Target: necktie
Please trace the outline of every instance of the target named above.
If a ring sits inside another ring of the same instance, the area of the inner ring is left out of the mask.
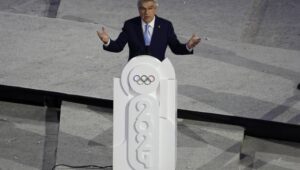
[[[151,41],[151,37],[149,27],[150,27],[147,23],[145,26],[144,38],[146,47],[147,46],[149,46]]]

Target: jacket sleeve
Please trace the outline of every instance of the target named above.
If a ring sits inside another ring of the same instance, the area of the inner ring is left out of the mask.
[[[126,23],[125,23],[122,29],[122,32],[121,32],[116,40],[110,40],[110,42],[108,46],[103,45],[103,49],[107,51],[114,52],[121,52],[124,48],[128,41],[128,39]]]
[[[193,54],[193,51],[191,51],[187,50],[186,44],[184,44],[180,43],[180,42],[177,37],[174,31],[174,29],[172,23],[169,23],[168,38],[168,44],[172,52],[178,55]]]

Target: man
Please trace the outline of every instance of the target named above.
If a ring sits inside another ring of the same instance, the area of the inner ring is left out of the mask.
[[[158,7],[157,0],[138,0],[138,6],[139,16],[126,21],[123,27],[121,32],[116,40],[111,40],[109,36],[104,27],[102,27],[102,31],[96,31],[101,41],[104,43],[103,48],[108,51],[113,52],[121,52],[128,42],[129,50],[129,60],[134,57],[141,55],[150,55],[155,57],[161,61],[163,61],[165,57],[165,52],[168,45],[172,52],[179,55],[192,54],[193,52],[193,48],[199,43],[201,39],[195,35],[192,36],[189,41],[185,44],[180,43],[175,33],[171,22],[160,17],[156,16],[157,8]]]

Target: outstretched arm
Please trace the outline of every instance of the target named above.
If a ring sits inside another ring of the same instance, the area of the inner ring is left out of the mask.
[[[170,26],[169,34],[169,38],[168,42],[169,46],[171,49],[173,53],[181,55],[188,54],[193,54],[193,49],[196,45],[200,43],[201,39],[197,36],[194,33],[193,35],[188,41],[187,43],[183,44],[179,42],[173,28],[172,23]]]
[[[127,42],[127,37],[125,29],[123,28],[122,32],[120,33],[118,38],[115,40],[111,40],[109,35],[105,29],[106,28],[102,27],[102,31],[97,31],[98,36],[103,43],[104,43],[103,48],[104,50],[112,52],[121,52],[125,46]]]

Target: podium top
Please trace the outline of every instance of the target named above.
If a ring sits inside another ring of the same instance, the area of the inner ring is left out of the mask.
[[[175,69],[174,69],[173,65],[169,59],[169,58],[166,57],[163,61],[161,61],[154,57],[149,55],[141,55],[133,58],[127,63],[123,70],[123,72],[124,72],[126,68],[131,68],[138,65],[143,64],[151,65],[153,67],[157,69],[161,69],[162,73],[162,78],[167,79],[176,79]]]
[[[165,79],[170,80],[174,80],[176,79],[175,70],[172,64],[168,58],[165,58],[162,62],[156,58],[148,55],[142,55],[133,58],[127,63],[123,69],[121,77],[121,82],[124,89],[124,91],[129,92],[129,85],[134,86],[136,86],[133,84],[138,84],[140,85],[144,83],[147,87],[148,88],[143,87],[139,88],[137,85],[136,88],[137,90],[141,89],[140,92],[145,92],[145,90],[149,89],[149,91],[159,84],[160,80]]]

